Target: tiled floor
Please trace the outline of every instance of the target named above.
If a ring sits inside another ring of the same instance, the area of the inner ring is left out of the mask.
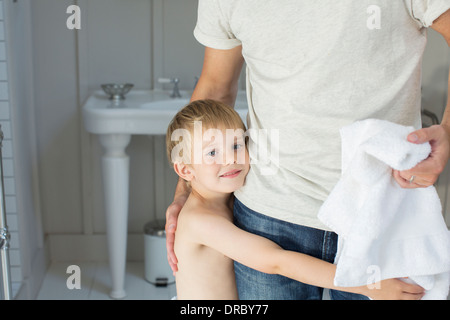
[[[39,293],[37,299],[40,300],[99,300],[112,299],[109,297],[110,285],[110,276],[107,262],[56,262],[51,264],[44,279]],[[125,289],[128,296],[124,299],[137,300],[169,300],[176,295],[176,291],[174,283],[164,288],[158,288],[146,281],[144,277],[144,262],[128,262],[127,267],[125,281]],[[81,289],[68,289],[67,282],[72,273],[67,273],[67,268],[71,265],[76,265],[80,267]]]

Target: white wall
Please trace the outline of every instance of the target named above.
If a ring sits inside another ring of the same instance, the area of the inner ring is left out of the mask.
[[[73,2],[69,0],[40,0],[31,2],[33,54],[35,118],[37,139],[38,157],[38,168],[40,179],[41,210],[43,215],[44,229],[46,233],[78,233],[82,231],[82,222],[80,214],[82,206],[81,188],[80,135],[80,121],[77,100],[77,78],[75,40],[75,32],[67,29],[66,24],[67,15],[65,13],[68,6]]]
[[[203,57],[203,47],[196,42],[192,34],[196,19],[197,0],[21,0],[11,4],[13,33],[18,40],[22,33],[26,36],[16,43],[15,52],[20,53],[15,64],[16,84],[19,91],[17,103],[17,121],[22,124],[14,131],[21,142],[19,147],[21,166],[33,168],[21,172],[23,180],[19,183],[24,190],[23,219],[24,233],[30,233],[23,244],[32,251],[40,252],[39,231],[41,220],[50,259],[57,260],[81,259],[96,260],[106,259],[105,223],[104,219],[100,163],[102,150],[96,137],[85,132],[81,117],[81,106],[88,96],[104,82],[133,82],[138,89],[150,89],[159,85],[154,80],[160,76],[181,78],[181,89],[191,90],[194,84],[194,77],[200,74]],[[134,136],[127,150],[131,157],[129,233],[129,259],[139,260],[143,258],[141,235],[144,224],[155,217],[164,217],[164,209],[171,200],[176,178],[164,160],[164,142],[162,137]],[[441,116],[446,96],[447,80],[450,53],[443,40],[432,31],[424,63],[424,106]],[[75,3],[81,7],[81,31],[66,29],[67,7]],[[448,197],[447,173],[440,183],[439,192],[445,205]],[[33,194],[25,187],[37,184]]]

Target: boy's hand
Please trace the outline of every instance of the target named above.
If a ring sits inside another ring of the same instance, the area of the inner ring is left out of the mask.
[[[420,300],[425,294],[425,290],[421,287],[417,285],[407,283],[399,279],[388,279],[377,283],[370,286],[365,287],[363,294],[375,300]]]
[[[183,195],[176,198],[168,208],[166,212],[166,223],[165,227],[166,235],[166,242],[167,254],[168,262],[172,270],[174,275],[178,271],[177,264],[178,262],[174,250],[175,233],[177,225],[177,221],[179,214],[187,199],[187,196]]]

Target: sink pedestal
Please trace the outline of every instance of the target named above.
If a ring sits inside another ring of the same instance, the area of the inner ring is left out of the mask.
[[[124,152],[131,139],[131,135],[125,134],[105,134],[99,136],[101,144],[105,151],[102,160],[102,171],[104,194],[104,200],[106,215],[107,236],[109,260],[112,284],[112,289],[109,295],[115,299],[120,299],[125,297],[126,293],[124,289],[124,284],[126,261],[127,228],[129,185],[129,156]]]

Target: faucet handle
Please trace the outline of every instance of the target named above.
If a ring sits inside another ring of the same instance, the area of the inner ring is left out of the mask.
[[[177,78],[158,78],[158,83],[166,84],[169,83],[179,83],[179,79]]]
[[[171,83],[171,79],[169,78],[158,78],[158,83]]]
[[[173,98],[177,98],[181,97],[181,94],[180,94],[178,85],[180,81],[179,78],[158,78],[158,82],[161,83],[165,84],[168,83],[173,83],[174,85],[172,94],[169,96]]]

